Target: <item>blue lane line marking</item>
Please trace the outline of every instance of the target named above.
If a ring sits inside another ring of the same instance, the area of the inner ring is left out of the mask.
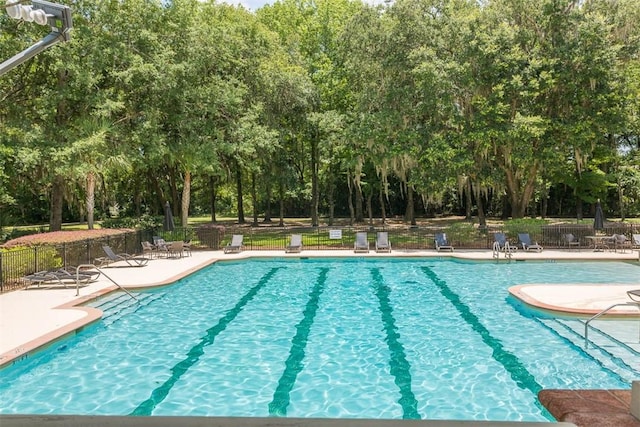
[[[199,359],[204,353],[204,348],[212,344],[218,334],[225,330],[228,325],[233,321],[242,310],[271,279],[281,267],[272,268],[272,269],[260,279],[260,281],[243,296],[234,307],[223,316],[216,325],[208,329],[206,335],[193,347],[189,351],[186,358],[176,364],[171,370],[172,374],[170,378],[152,392],[150,398],[141,403],[130,415],[141,416],[147,416],[151,415],[156,406],[162,402],[175,384]]]
[[[426,275],[438,288],[440,292],[458,311],[465,322],[471,326],[481,337],[484,343],[486,344],[493,350],[492,355],[495,360],[501,364],[520,388],[528,390],[536,396],[542,387],[516,356],[504,348],[500,341],[491,335],[490,331],[481,324],[480,320],[470,309],[467,305],[462,302],[459,296],[449,288],[445,281],[440,279],[429,267],[422,267],[422,270]]]
[[[304,311],[302,320],[296,326],[297,333],[292,340],[292,344],[289,355],[285,363],[285,369],[280,379],[272,400],[269,405],[269,416],[286,416],[288,406],[290,402],[290,393],[295,383],[297,376],[301,371],[303,367],[302,361],[305,356],[305,349],[307,344],[309,333],[319,306],[320,297],[324,290],[326,283],[329,268],[321,268],[319,277],[312,290]]]
[[[395,383],[399,388],[401,397],[399,402],[403,410],[403,419],[421,419],[417,409],[417,401],[411,387],[411,381],[410,364],[407,360],[403,346],[399,339],[399,334],[396,327],[392,307],[389,296],[391,290],[385,283],[379,268],[373,268],[371,272],[376,295],[379,301],[379,306],[386,337],[387,344],[390,351],[390,371],[394,378]]]

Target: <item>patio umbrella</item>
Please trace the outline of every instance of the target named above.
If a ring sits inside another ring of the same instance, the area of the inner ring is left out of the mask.
[[[164,216],[163,229],[166,231],[173,231],[175,227],[174,221],[170,205],[168,201],[167,201],[164,208]]]
[[[594,230],[602,230],[604,226],[604,216],[600,201],[598,198],[596,205],[595,215],[594,220]]]

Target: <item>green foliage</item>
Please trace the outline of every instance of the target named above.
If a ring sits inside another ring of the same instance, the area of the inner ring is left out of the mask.
[[[311,213],[314,219],[351,208],[362,218],[364,200],[357,195],[371,197],[374,217],[385,205],[395,216],[409,210],[409,193],[428,203],[431,211],[458,213],[464,210],[464,194],[473,192],[471,209],[491,212],[510,205],[512,217],[523,217],[534,200],[554,194],[557,213],[578,212],[570,203],[603,199],[614,210],[638,214],[637,168],[618,151],[614,141],[625,138],[637,150],[640,111],[640,16],[637,0],[571,2],[520,0],[463,1],[399,0],[374,6],[349,0],[281,1],[254,12],[210,0],[73,2],[74,22],[72,41],[47,49],[0,81],[0,211],[13,222],[36,223],[50,222],[54,230],[64,221],[93,223],[93,217],[116,205],[133,217],[142,212],[161,215],[165,200],[184,210],[183,217],[217,210],[229,216],[246,204],[257,215],[280,203],[284,216]],[[0,53],[19,52],[41,36],[34,25],[19,25],[3,15]],[[155,221],[132,218],[106,221],[106,226],[145,227]]]
[[[447,226],[446,231],[445,231],[449,237],[452,241],[454,240],[458,242],[469,242],[474,240],[478,235],[478,231],[474,224],[470,222],[457,222]]]
[[[528,233],[531,235],[539,235],[541,230],[543,226],[547,224],[547,221],[542,219],[526,218],[519,218],[505,221],[503,229],[508,236],[513,239],[517,239],[518,233]]]
[[[9,278],[20,277],[39,271],[55,269],[63,266],[63,261],[55,247],[47,246],[43,246],[21,247],[17,246],[9,249],[0,248],[3,259],[10,260],[2,264],[2,279],[5,283]]]
[[[102,228],[110,228],[115,229],[122,228],[145,229],[152,229],[161,228],[163,224],[163,217],[159,217],[145,214],[138,217],[133,217],[111,218],[103,220],[101,224]]]

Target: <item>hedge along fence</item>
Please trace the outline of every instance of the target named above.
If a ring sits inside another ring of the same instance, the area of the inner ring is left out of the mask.
[[[207,224],[197,227],[177,228],[172,231],[150,230],[140,230],[97,239],[91,239],[57,245],[46,245],[24,248],[0,249],[0,293],[25,287],[23,277],[34,272],[93,263],[96,258],[104,256],[103,245],[110,245],[116,253],[138,254],[142,250],[141,241],[152,242],[155,235],[167,241],[190,241],[192,249],[220,250],[230,241],[233,234],[243,234],[245,250],[284,250],[289,243],[291,234],[302,234],[303,248],[309,250],[353,250],[356,232],[367,232],[370,244],[373,249],[377,232],[384,231],[388,233],[393,250],[417,250],[434,249],[434,233],[445,232],[451,244],[457,249],[491,249],[494,241],[494,232],[504,232],[512,243],[518,242],[518,233],[528,232],[533,240],[548,249],[564,248],[563,234],[571,233],[580,239],[583,247],[589,247],[589,242],[583,237],[595,234],[592,226],[575,224],[549,225],[527,221],[520,223],[514,221],[503,226],[480,228],[471,223],[461,222],[444,227],[371,227],[367,226],[345,227],[282,227],[262,226],[258,227],[244,226],[226,227],[215,224]],[[632,233],[640,233],[640,224],[608,223],[600,234],[623,234],[630,238]]]

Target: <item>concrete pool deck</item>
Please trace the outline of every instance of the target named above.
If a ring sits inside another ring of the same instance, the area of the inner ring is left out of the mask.
[[[244,251],[238,254],[225,254],[221,251],[194,251],[192,256],[176,259],[153,259],[145,267],[103,268],[103,275],[96,281],[77,290],[74,284],[65,289],[60,286],[34,288],[19,290],[0,295],[0,367],[29,356],[33,352],[60,338],[65,336],[100,318],[101,311],[82,305],[117,288],[105,275],[127,289],[143,288],[170,284],[218,260],[244,259],[252,257],[276,257],[281,258],[312,257],[454,257],[459,259],[495,261],[490,250],[458,250],[454,252],[418,251],[395,250],[390,253],[355,253],[350,250],[319,251],[305,250],[300,253],[286,254],[282,251]],[[510,292],[526,303],[544,309],[588,316],[614,304],[630,302],[626,290],[640,289],[640,254],[637,250],[624,252],[595,252],[584,249],[580,251],[556,250],[545,250],[541,253],[517,251],[510,262],[539,261],[551,262],[568,260],[583,261],[626,261],[639,266],[638,283],[634,285],[609,286],[579,285],[568,286],[548,284],[517,286]],[[621,324],[613,329],[624,335],[621,339],[623,343],[629,340],[629,328],[634,328],[633,336],[638,337],[638,325],[633,322],[611,320]],[[627,317],[637,315],[640,311],[636,305],[617,309],[616,314]],[[508,262],[502,253],[497,262]],[[633,344],[640,352],[640,345],[637,341]]]

